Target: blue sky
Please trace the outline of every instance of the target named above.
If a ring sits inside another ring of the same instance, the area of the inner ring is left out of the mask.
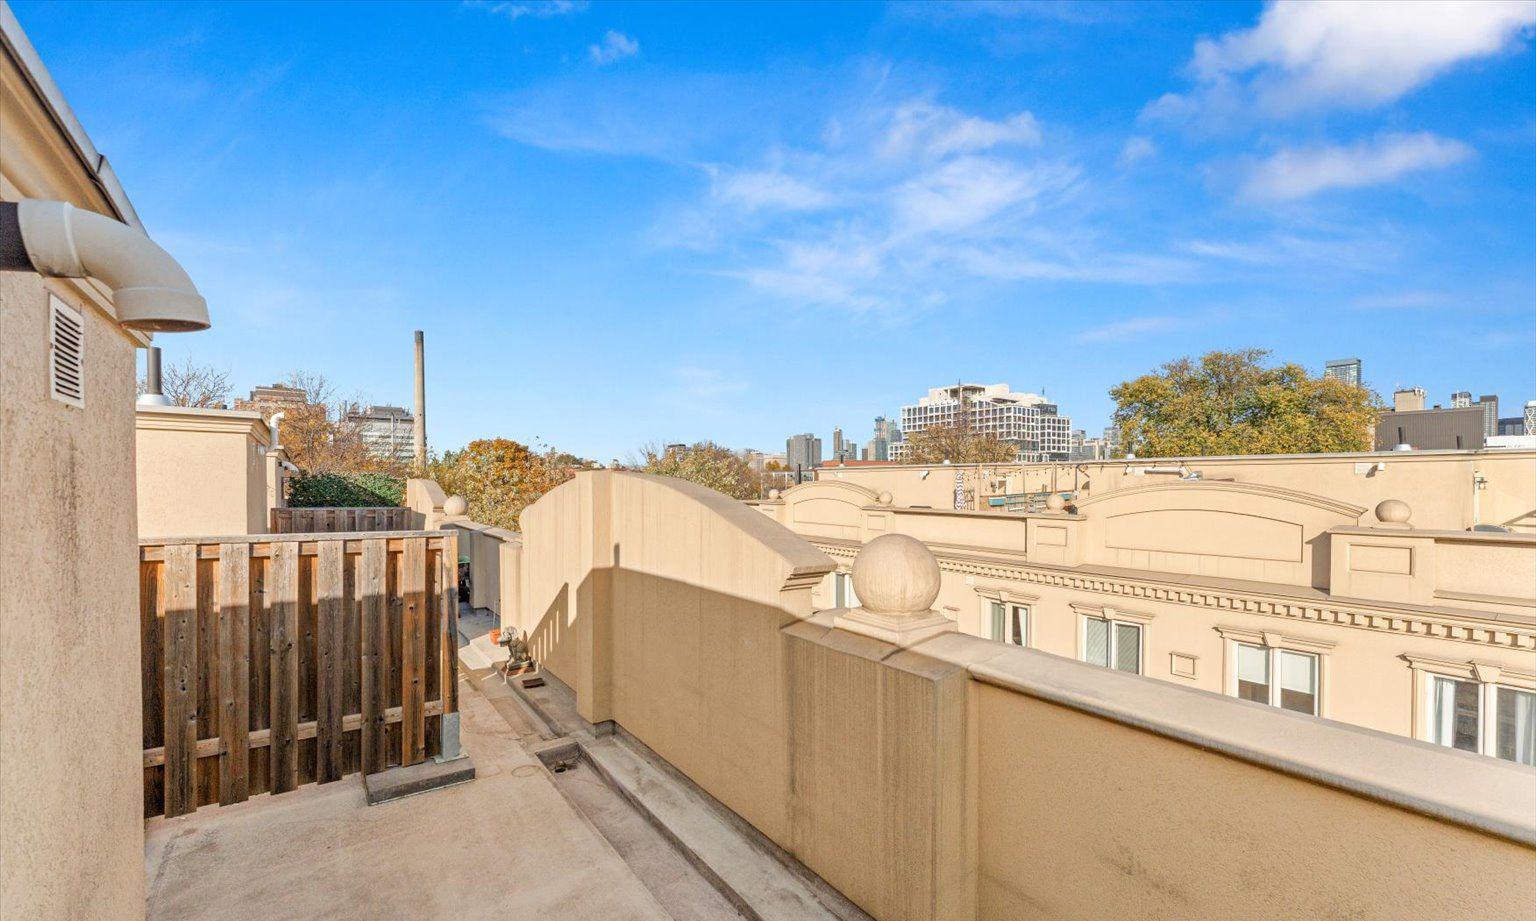
[[[1360,355],[1377,390],[1416,384],[1445,404],[1454,389],[1500,394],[1506,416],[1536,393],[1536,3],[1387,4],[672,5],[492,2],[376,5],[13,3],[16,13],[97,145],[108,155],[151,233],[186,265],[211,303],[213,330],[161,339],[169,355],[225,367],[241,390],[299,368],[326,373],[342,392],[382,403],[409,400],[411,329],[427,330],[430,439],[440,449],[493,434],[537,441],[605,461],[649,441],[711,440],[778,451],[794,431],[868,438],[872,418],[958,378],[1045,392],[1090,433],[1107,423],[1110,386],[1182,354],[1253,345],[1319,370],[1327,358]]]

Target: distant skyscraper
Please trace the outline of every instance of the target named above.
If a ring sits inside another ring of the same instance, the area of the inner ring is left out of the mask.
[[[1524,409],[1524,422],[1525,434],[1530,435],[1536,435],[1536,400],[1526,402]]]
[[[1467,407],[1472,405],[1472,394],[1468,391],[1458,391],[1452,394],[1451,401],[1451,407],[1456,408]]]
[[[1339,380],[1354,386],[1360,386],[1362,382],[1362,363],[1360,358],[1346,358],[1342,359],[1327,360],[1323,377]]]
[[[833,449],[834,457],[840,459],[844,446],[844,441],[841,427],[835,427],[833,431]]]
[[[370,405],[364,408],[354,408],[346,414],[346,422],[355,426],[367,450],[374,456],[389,458],[404,462],[412,459],[414,439],[414,416],[402,407]]]
[[[1476,403],[1482,407],[1484,415],[1484,431],[1485,437],[1491,437],[1497,435],[1498,429],[1498,397],[1494,395],[1481,395]]]
[[[786,443],[787,466],[791,473],[797,473],[806,479],[810,478],[812,469],[820,465],[822,457],[822,444],[821,439],[809,433],[791,436]]]

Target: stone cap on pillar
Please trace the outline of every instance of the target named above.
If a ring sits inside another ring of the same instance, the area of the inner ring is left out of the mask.
[[[855,559],[852,576],[854,591],[861,603],[860,607],[840,610],[834,617],[835,628],[871,637],[900,646],[908,646],[938,634],[955,630],[956,624],[932,607],[940,591],[941,578],[938,563],[932,552],[920,541],[903,534],[885,534],[868,542]]]

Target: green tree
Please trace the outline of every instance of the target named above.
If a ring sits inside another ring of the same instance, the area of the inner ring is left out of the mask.
[[[1264,365],[1270,353],[1260,348],[1227,352],[1213,351],[1195,360],[1187,356],[1164,364],[1159,371],[1120,384],[1109,392],[1117,405],[1114,417],[1124,450],[1140,457],[1205,456],[1363,451],[1373,448],[1373,429],[1381,408],[1379,398],[1367,388],[1309,375],[1299,364]]]
[[[701,485],[738,499],[751,499],[760,497],[762,486],[760,477],[739,454],[712,442],[705,441],[677,450],[667,451],[653,444],[642,447],[642,457],[631,464],[645,473],[678,478]]]
[[[449,452],[429,463],[428,474],[450,495],[462,495],[468,503],[468,516],[474,521],[514,531],[520,530],[518,519],[523,509],[550,490],[573,477],[578,466],[591,466],[569,455],[562,455],[551,449],[537,450],[511,439],[495,438],[472,441],[461,451]]]
[[[1006,463],[1014,460],[1020,450],[1016,445],[998,438],[995,434],[974,432],[960,426],[934,426],[907,434],[908,447],[904,462],[913,464],[962,463]]]

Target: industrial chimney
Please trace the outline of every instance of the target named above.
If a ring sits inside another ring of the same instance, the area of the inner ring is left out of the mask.
[[[425,407],[424,356],[424,332],[417,329],[414,334],[415,356],[414,450],[415,462],[418,474],[425,470],[427,461]]]

